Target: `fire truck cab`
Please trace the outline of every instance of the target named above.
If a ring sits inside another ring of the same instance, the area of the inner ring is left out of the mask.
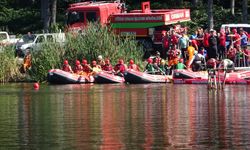
[[[122,3],[114,2],[108,2],[104,1],[96,2],[89,1],[87,2],[80,2],[78,3],[70,4],[66,14],[67,18],[67,25],[68,29],[75,30],[85,29],[84,28],[84,26],[86,26],[88,22],[93,22],[98,21],[100,24],[105,25],[108,23],[109,19],[109,17],[113,14],[122,13],[123,9],[123,5]]]

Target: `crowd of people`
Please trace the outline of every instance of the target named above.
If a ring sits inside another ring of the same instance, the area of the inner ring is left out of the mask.
[[[163,38],[162,43],[163,49],[161,55],[164,59],[164,56],[168,61],[168,67],[176,68],[178,63],[184,63],[187,69],[192,69],[193,71],[197,71],[206,69],[209,62],[208,60],[212,59],[216,61],[216,65],[218,66],[222,60],[227,59],[231,61],[238,67],[245,67],[249,66],[250,57],[249,52],[247,48],[248,38],[248,33],[241,28],[240,28],[238,32],[236,28],[234,28],[230,31],[229,27],[225,27],[225,29],[221,29],[217,34],[217,31],[213,29],[208,30],[208,29],[203,30],[203,28],[198,28],[194,33],[189,36],[187,35],[187,31],[186,27],[181,30],[172,29],[165,34]]]
[[[123,59],[119,59],[116,65],[114,66],[113,67],[108,58],[104,59],[103,58],[100,54],[97,58],[97,60],[93,60],[90,65],[87,60],[88,59],[84,59],[83,58],[82,63],[78,60],[75,61],[75,64],[73,68],[69,65],[68,60],[64,60],[64,62],[62,68],[63,71],[79,74],[93,74],[97,73],[101,71],[105,71],[105,72],[121,76],[124,76],[125,71],[128,69],[132,69],[138,71],[140,71],[139,66],[135,64],[133,59],[130,59],[128,65],[125,64]]]

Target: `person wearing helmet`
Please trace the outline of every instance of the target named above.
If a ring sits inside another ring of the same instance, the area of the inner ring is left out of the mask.
[[[64,61],[63,65],[62,70],[68,72],[73,73],[72,69],[68,62],[68,60],[64,60]]]
[[[145,68],[145,71],[143,72],[146,72],[150,74],[155,74],[155,69],[153,65],[153,59],[152,58],[148,58],[147,61],[148,62]]]
[[[170,67],[174,66],[178,64],[178,60],[180,56],[181,52],[179,49],[176,49],[176,46],[172,46],[170,50],[168,52],[168,66]]]
[[[128,67],[128,69],[131,69],[136,71],[140,71],[139,67],[137,67],[139,66],[135,64],[133,59],[130,59]]]
[[[99,55],[97,58],[97,64],[102,67],[103,66],[105,65],[105,61],[103,59],[102,55]]]
[[[179,61],[177,65],[176,64],[176,69],[185,69],[186,67],[183,62],[183,61],[182,57],[180,60],[179,58]]]
[[[118,65],[117,63],[114,68],[115,74],[123,77],[126,70],[126,67],[124,63],[123,59],[119,59],[118,61]]]
[[[29,69],[31,68],[31,54],[29,49],[28,49],[24,58],[23,64],[21,68],[21,72],[24,73]]]
[[[102,70],[109,73],[113,73],[113,68],[112,64],[111,64],[109,59],[107,59],[106,58],[105,63],[102,67]]]
[[[74,69],[74,73],[79,74],[82,72],[83,68],[79,60],[76,60]]]
[[[97,61],[93,60],[91,64],[92,69],[93,73],[97,73],[101,71],[102,71],[101,66],[97,64]]]
[[[87,60],[85,59],[83,59],[82,62],[82,71],[88,74],[89,73],[93,70],[92,69],[90,65],[89,65]]]
[[[160,56],[160,52],[158,51],[156,51],[155,62],[156,60],[157,65],[161,65],[160,64],[162,58]]]

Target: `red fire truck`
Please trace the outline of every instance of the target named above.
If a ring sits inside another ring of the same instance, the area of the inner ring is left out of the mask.
[[[150,2],[142,2],[141,6],[141,10],[133,10],[129,12],[126,12],[125,4],[117,2],[118,1],[110,2],[103,1],[97,2],[91,2],[83,2],[71,4],[67,11],[67,24],[69,29],[78,30],[82,30],[86,26],[89,21],[99,21],[103,25],[107,25],[111,26],[116,33],[122,35],[132,35],[142,42],[147,49],[151,49],[153,45],[161,45],[162,38],[166,31],[169,30],[169,26],[177,23],[190,20],[190,9],[164,9],[150,10]]]

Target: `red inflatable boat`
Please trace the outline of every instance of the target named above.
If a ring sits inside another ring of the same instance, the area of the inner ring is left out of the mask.
[[[164,75],[154,75],[143,72],[135,71],[131,69],[130,69],[126,71],[124,75],[125,81],[129,83],[136,83],[134,84],[143,83],[165,83],[170,82],[169,77],[170,79],[170,76]]]
[[[124,78],[116,75],[112,74],[102,71],[98,73],[94,76],[96,84],[97,83],[121,83],[125,82]]]
[[[93,76],[85,74],[79,75],[80,74],[75,74],[63,71],[64,70],[58,69],[51,69],[48,73],[47,78],[48,82],[54,84],[74,84],[89,83],[93,83],[94,81],[94,80]]]
[[[199,72],[195,72],[183,69],[179,70],[174,70],[173,77],[173,83],[178,84],[207,84],[208,82],[208,73],[205,71]],[[238,72],[226,73],[225,79],[224,78],[224,74],[222,73],[216,73],[216,78],[217,82],[224,82],[224,80],[225,80],[225,84],[250,84],[250,71],[236,71]]]

